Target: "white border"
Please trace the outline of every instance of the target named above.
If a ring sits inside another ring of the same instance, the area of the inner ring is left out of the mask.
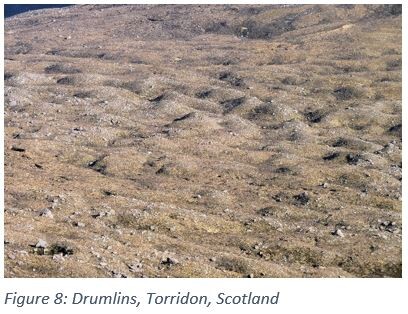
[[[76,291],[91,294],[109,294],[115,291],[144,296],[145,292],[156,291],[163,293],[174,293],[178,291],[190,291],[197,294],[204,294],[213,295],[217,292],[226,291],[230,293],[243,293],[250,290],[264,294],[280,291],[280,300],[278,305],[269,307],[265,306],[252,306],[212,307],[210,312],[219,313],[231,312],[246,313],[250,310],[284,313],[306,312],[335,314],[336,313],[399,313],[408,308],[408,303],[402,294],[408,290],[406,276],[407,272],[405,262],[407,252],[405,230],[407,230],[406,219],[403,219],[403,279],[263,279],[4,279],[4,229],[0,228],[0,295],[0,310],[4,313],[56,313],[72,313],[74,309],[89,310],[95,310],[103,313],[118,309],[122,313],[133,313],[137,312],[148,313],[163,312],[192,313],[208,313],[210,310],[191,306],[150,306],[137,309],[132,306],[61,306],[53,305],[45,306],[7,307],[3,305],[5,291],[18,291],[22,294],[53,294],[60,291],[69,294]],[[407,75],[406,63],[404,59],[407,52],[405,40],[403,40],[403,103],[402,107],[403,125],[407,123],[407,106],[405,86]],[[0,148],[1,161],[0,180],[4,184],[4,117],[0,128],[0,132],[3,143]],[[401,1],[330,1],[330,4],[351,3],[360,4],[401,3]],[[0,35],[3,46],[0,59],[1,69],[4,73],[4,21],[2,22]],[[229,1],[225,2],[206,0],[208,1],[194,1],[195,4],[210,4],[223,3],[244,4],[250,1]],[[27,4],[23,1],[2,1],[0,13],[4,19],[4,4]],[[152,0],[147,3],[187,4],[191,1],[156,1]],[[403,175],[403,206],[407,201],[407,192],[405,175]],[[403,24],[402,28],[404,34],[408,26],[405,19],[407,6],[403,4]],[[328,4],[328,1],[301,1],[305,4]],[[405,146],[403,144],[403,165],[407,166],[407,156]],[[0,201],[4,210],[4,185],[0,192]],[[74,0],[66,2],[70,4],[84,4],[88,2]],[[0,225],[4,227],[4,211],[2,210],[0,216]],[[296,4],[296,1],[279,1],[278,4]],[[133,1],[121,1],[125,4],[146,3],[146,1],[137,2]],[[114,1],[96,1],[91,3],[108,4]],[[55,1],[39,1],[43,4],[55,4]],[[407,129],[403,126],[403,139],[407,136]],[[3,104],[0,108],[1,116],[5,117]],[[275,3],[270,1],[256,1],[256,3]],[[0,86],[4,91],[4,80]],[[2,92],[1,96],[4,104],[4,96]]]

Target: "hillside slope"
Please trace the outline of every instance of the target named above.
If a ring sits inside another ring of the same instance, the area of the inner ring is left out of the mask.
[[[5,20],[5,270],[8,277],[401,277],[401,139],[401,6],[395,5],[219,5],[215,6],[197,5],[77,5],[71,7],[28,12]]]

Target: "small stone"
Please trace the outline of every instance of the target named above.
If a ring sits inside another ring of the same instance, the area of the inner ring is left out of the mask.
[[[248,37],[249,31],[247,27],[241,27],[240,32],[241,37]]]
[[[64,244],[53,244],[49,251],[44,252],[49,255],[57,255],[61,254],[64,256],[68,255],[72,255],[74,254],[74,250],[69,246]]]
[[[180,263],[179,262],[177,259],[170,257],[168,257],[164,259],[161,262],[161,264],[169,266],[175,265]]]
[[[312,226],[307,229],[309,233],[310,232],[312,233],[316,232],[316,228]]]
[[[73,224],[77,227],[81,227],[79,228],[85,227],[85,224],[81,222],[76,222]]]
[[[127,278],[127,276],[119,272],[113,271],[112,272],[112,277],[115,278]]]
[[[94,219],[95,218],[103,217],[107,214],[105,212],[97,212],[91,215]]]
[[[360,162],[359,161],[363,159],[361,155],[359,154],[354,154],[350,153],[346,155],[346,159],[348,163],[348,164],[352,165],[356,165]]]
[[[45,240],[39,239],[35,246],[37,248],[45,248],[49,245],[48,244]]]
[[[277,202],[282,202],[283,200],[282,196],[278,194],[274,196],[271,197]]]
[[[294,198],[298,204],[302,205],[306,205],[310,200],[310,198],[307,192],[303,192],[299,194],[294,196]]]
[[[92,251],[91,250],[91,254],[95,256],[97,258],[101,258],[101,256],[98,252]]]
[[[51,218],[51,219],[53,218],[53,214],[51,210],[48,208],[46,208],[40,211],[40,216],[42,217]]]
[[[336,229],[333,233],[333,235],[335,235],[343,238],[344,237],[345,237],[344,233],[340,230],[342,229]]]
[[[52,259],[57,262],[63,262],[65,260],[63,256],[63,254],[55,254],[57,255],[53,255]]]

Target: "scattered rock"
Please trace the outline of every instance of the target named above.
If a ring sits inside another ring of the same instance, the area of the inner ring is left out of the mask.
[[[344,230],[350,230],[351,228],[348,224],[343,221],[338,222],[340,223],[336,223],[335,227],[336,231],[337,229]]]
[[[106,211],[96,212],[91,215],[94,218],[99,218],[107,216],[111,216],[115,215],[116,212],[112,209],[110,211]]]
[[[332,234],[343,238],[344,236],[345,238],[345,236],[341,229],[337,229],[333,232],[332,233]]]
[[[307,192],[303,192],[299,194],[294,196],[294,198],[296,202],[296,204],[302,205],[306,205],[310,200],[310,198]]]
[[[275,212],[275,209],[273,207],[267,206],[269,207],[265,207],[258,210],[258,213],[262,216],[266,217],[271,216],[273,216]]]
[[[378,229],[392,233],[398,233],[399,231],[399,229],[396,223],[397,222],[389,221],[383,221],[379,219],[378,222]]]
[[[102,156],[88,163],[88,167],[93,170],[102,174],[106,174],[106,166],[103,161],[103,160],[105,156]]]
[[[379,234],[378,237],[383,238],[381,239],[387,240],[388,239],[387,235],[383,234]]]
[[[376,154],[382,155],[389,154],[393,153],[395,151],[396,147],[396,141],[393,141],[387,144],[381,149],[374,152]]]
[[[99,254],[97,251],[96,252],[92,246],[90,249],[90,253],[97,258],[101,258],[100,252]]]
[[[67,245],[63,244],[53,244],[50,249],[50,255],[55,255],[60,254],[63,256],[75,254],[72,248]]]
[[[54,255],[53,255],[52,259],[57,262],[61,262],[65,261],[65,257],[64,259],[63,254],[56,254]]]
[[[39,239],[37,243],[35,245],[36,248],[44,248],[48,247],[48,243],[44,240],[43,239]]]
[[[42,217],[53,218],[53,214],[51,210],[48,208],[43,209],[41,210],[39,215]]]
[[[248,37],[248,35],[249,31],[247,27],[241,27],[240,32],[240,36],[243,37]]]
[[[127,278],[127,276],[119,272],[113,271],[112,272],[112,277],[115,278]]]
[[[281,202],[285,199],[285,195],[283,193],[279,193],[277,194],[273,196],[272,195],[272,199],[276,201],[277,202]]]
[[[162,265],[165,265],[169,267],[180,263],[179,262],[177,259],[170,257],[168,257],[164,259],[161,262]]]
[[[362,161],[362,156],[360,154],[356,154],[350,153],[346,155],[346,159],[348,163],[349,164],[353,165],[357,165],[358,164],[361,159]]]

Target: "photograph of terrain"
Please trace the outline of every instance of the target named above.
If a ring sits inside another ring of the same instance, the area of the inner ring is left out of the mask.
[[[40,9],[6,17],[4,27],[4,146],[5,152],[4,257],[6,277],[244,277],[250,278],[301,277],[402,277],[402,155],[401,71],[402,59],[401,32],[401,5],[73,5],[61,8]]]

